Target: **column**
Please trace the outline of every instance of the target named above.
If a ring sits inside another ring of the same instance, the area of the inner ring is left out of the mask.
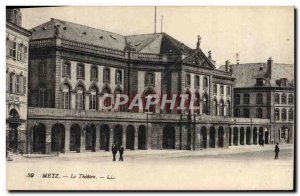
[[[195,131],[194,129],[195,133],[195,150],[199,150],[200,148],[200,141],[201,137],[200,136],[200,132],[201,126],[198,124],[195,125]]]
[[[108,125],[110,126],[110,130],[109,143],[109,148],[111,151],[111,147],[113,143],[114,130],[112,125]]]
[[[127,126],[122,126],[122,146],[123,144],[124,149],[126,149],[126,127]],[[123,127],[125,127],[125,129],[123,129]]]
[[[231,127],[231,137],[230,135],[231,139],[231,146],[234,146],[234,142],[233,141],[234,138],[234,134],[233,130],[234,132],[234,127]]]
[[[46,126],[46,141],[45,154],[50,154],[51,152],[51,126],[52,125],[48,124]]]
[[[254,144],[253,143],[253,129],[254,128],[250,127],[250,145]]]
[[[180,133],[181,127],[179,126],[174,127],[175,129],[175,149],[177,150],[181,150],[180,147]],[[162,149],[162,142],[163,138],[162,135],[163,127],[160,127],[159,132],[158,130],[158,134],[160,139],[159,142],[160,140],[160,145]]]
[[[247,131],[247,127],[245,127],[244,132],[244,143],[243,141],[244,145],[246,145],[246,139]]]
[[[219,126],[215,126],[215,148],[218,148],[219,147],[218,143],[219,145],[219,136],[218,138],[219,132]]]
[[[148,123],[147,132],[147,139],[146,137],[147,141],[146,148],[148,150],[152,149],[152,144],[151,146],[152,142],[152,124]]]
[[[68,123],[66,123],[65,128],[65,148],[64,146],[65,153],[69,152],[70,150],[70,124]]]
[[[94,151],[96,152],[100,150],[100,124],[96,124],[96,134],[95,147]]]
[[[139,126],[135,126],[134,140],[134,150],[138,150],[138,130]]]
[[[207,145],[206,143],[207,149],[210,148],[211,148],[210,145],[210,138],[211,140],[210,135],[210,126],[208,125],[206,125],[207,131]]]
[[[238,147],[240,144],[240,127],[237,127],[238,131],[237,144]]]

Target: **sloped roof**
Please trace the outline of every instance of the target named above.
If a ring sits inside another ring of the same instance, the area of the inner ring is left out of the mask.
[[[293,83],[294,81],[294,66],[293,64],[289,64],[273,63],[272,69],[271,72],[271,78],[267,78],[267,63],[249,63],[245,64],[231,64],[232,70],[232,76],[236,78],[236,83],[235,87],[252,87],[256,86],[256,79],[259,78],[265,78],[266,80],[266,85],[264,86],[273,86],[271,87],[278,86],[278,85],[277,81],[280,79],[285,78],[290,82],[288,83]],[[225,65],[223,65],[218,69],[222,70],[225,70]]]
[[[53,38],[58,28],[58,37],[65,39],[99,46],[107,48],[115,49],[123,51],[128,42],[134,48],[136,52],[146,53],[161,54],[171,53],[182,54],[187,54],[193,51],[192,49],[177,40],[165,33],[157,33],[147,34],[133,35],[125,36],[110,32],[99,29],[57,19],[53,19],[36,27],[31,29],[32,35],[32,40],[49,38]]]

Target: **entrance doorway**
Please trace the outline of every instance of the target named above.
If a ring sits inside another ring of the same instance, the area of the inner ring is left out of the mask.
[[[45,154],[46,152],[46,129],[45,125],[40,123],[38,126],[34,127],[33,130],[33,135],[32,152],[35,153],[40,153]]]
[[[51,151],[54,152],[63,152],[65,147],[65,128],[63,124],[58,123],[54,125],[53,126],[51,130]]]
[[[209,147],[211,148],[215,148],[215,129],[213,126],[210,128],[209,137]]]
[[[73,151],[80,152],[80,145],[81,141],[80,143],[81,137],[81,127],[77,124],[73,124],[70,129],[70,151]]]
[[[165,128],[164,126],[163,133],[163,141],[162,148],[165,149],[175,149],[175,128],[172,126],[166,126]]]
[[[126,149],[129,149],[134,150],[134,145],[135,131],[134,127],[132,125],[128,125],[130,126],[127,126],[126,133]]]
[[[101,129],[100,136],[100,150],[104,150],[109,151],[109,147],[110,143],[109,145],[110,133],[110,129],[108,125],[104,124],[103,126],[102,124],[100,131]]]
[[[146,127],[142,125],[141,125],[138,130],[138,149],[141,150],[146,150]]]

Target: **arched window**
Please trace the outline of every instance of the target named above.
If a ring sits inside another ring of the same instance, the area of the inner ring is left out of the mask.
[[[220,114],[218,115],[223,116],[224,116],[224,109],[225,105],[224,107],[224,102],[222,99],[220,102]]]
[[[62,108],[65,109],[70,109],[70,88],[68,84],[64,84],[63,86],[62,93]]]
[[[256,99],[256,103],[259,104],[263,104],[263,95],[259,93],[258,95],[257,93]]]
[[[286,104],[286,94],[282,94],[281,100],[281,104]]]
[[[244,94],[243,97],[243,103],[245,104],[249,104],[250,102],[250,98],[249,94]]]
[[[216,98],[214,101],[214,115],[217,116],[218,114],[218,104]]]
[[[146,80],[145,84],[148,85],[154,85],[154,74],[152,73],[147,73],[146,76]]]
[[[92,81],[96,80],[97,82],[98,78],[98,71],[97,66],[92,66],[91,69],[91,81]]]
[[[84,89],[81,85],[77,87],[76,102],[76,108],[80,110],[84,110],[84,104],[85,106],[84,101]]]
[[[293,100],[293,94],[289,94],[288,99],[289,104],[293,104],[294,103]]]
[[[279,98],[280,100],[279,96],[280,97],[278,93],[276,93],[275,96],[275,101],[274,99],[275,103],[275,104],[279,104]]]
[[[278,120],[276,121],[280,120],[280,111],[277,107],[275,110],[275,120]]]
[[[208,95],[206,94],[203,95],[202,104],[203,104],[202,107],[203,105],[202,109],[202,113],[205,114],[209,114],[209,104]]]
[[[293,110],[291,108],[289,111],[289,121],[292,121],[293,119]]]
[[[258,118],[262,118],[263,116],[262,108],[257,108],[256,113],[256,117]]]
[[[39,87],[38,94],[38,107],[47,107],[47,91],[45,85],[41,84]]]
[[[97,110],[97,89],[94,87],[92,87],[90,91],[89,102],[89,109],[92,110]]]
[[[283,108],[281,113],[281,117],[282,121],[286,121],[287,119],[287,113],[285,108]]]

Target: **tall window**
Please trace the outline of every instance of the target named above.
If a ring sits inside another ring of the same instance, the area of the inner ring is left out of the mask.
[[[98,78],[98,70],[96,66],[92,66],[91,69],[91,81],[96,80],[97,82]]]
[[[195,78],[195,88],[199,88],[200,84],[200,79],[198,75],[196,75]]]
[[[9,91],[10,93],[14,93],[13,85],[14,83],[14,78],[15,74],[14,73],[10,73],[9,84]]]
[[[274,99],[275,103],[275,104],[279,104],[279,98],[280,100],[279,95],[277,92],[275,95],[275,101]]]
[[[243,103],[245,104],[249,104],[250,102],[250,98],[249,94],[244,94],[243,97]]]
[[[217,94],[217,87],[216,83],[213,87],[213,91],[216,96]]]
[[[145,84],[148,85],[154,85],[154,73],[147,73],[146,76],[146,80]]]
[[[62,76],[65,77],[71,77],[71,64],[69,62],[65,61],[63,62],[62,71]]]
[[[240,95],[239,94],[235,94],[234,97],[234,103],[238,105],[240,104]]]
[[[104,106],[107,107],[111,106],[111,100],[112,102],[111,97],[106,97],[106,99],[104,101]],[[105,94],[111,94],[111,93],[110,89],[106,87],[106,88],[103,89],[102,93]]]
[[[205,77],[203,79],[203,88],[207,88],[208,86],[208,79],[209,78]]]
[[[190,74],[186,74],[186,86],[190,86],[191,84],[191,78]]]
[[[89,109],[92,110],[97,110],[97,90],[94,88],[92,88],[90,92],[89,101]]]
[[[227,116],[231,116],[231,104],[229,100],[227,102]]]
[[[281,100],[281,104],[286,104],[286,94],[282,94]]]
[[[230,87],[228,85],[227,89],[226,94],[227,92],[227,96],[230,96]]]
[[[124,110],[124,105],[118,105],[118,107],[115,111],[123,112]],[[116,96],[119,94],[122,94],[122,91],[120,89],[116,89],[118,90],[115,90],[115,98],[116,100]],[[120,99],[121,102],[125,100],[124,99],[122,96]]]
[[[64,86],[63,84],[62,95],[62,108],[65,109],[70,109],[70,90],[69,85],[65,84]]]
[[[18,93],[20,93],[20,76],[18,75],[16,75],[16,88],[15,92]]]
[[[203,104],[202,107],[203,105],[202,109],[202,113],[205,114],[209,114],[209,105],[208,101],[209,103],[208,96],[209,95],[205,94],[203,95],[202,104]]]
[[[26,77],[23,77],[23,94],[25,95],[26,94],[27,86]]]
[[[258,95],[257,93],[256,99],[256,103],[259,104],[263,104],[263,95],[259,93]]]
[[[293,104],[293,94],[289,94],[288,99],[289,104]]]
[[[86,78],[85,77],[85,69],[84,71],[85,67],[84,69],[84,64],[80,63],[78,64],[77,65],[77,78],[82,79]]]
[[[46,62],[41,62],[39,65],[39,76],[44,77],[46,76],[47,72]]]
[[[243,112],[243,116],[246,118],[249,118],[250,117],[250,113],[248,108],[244,108]]]
[[[47,107],[47,93],[46,89],[44,85],[42,85],[39,87],[38,96],[38,106],[41,107]]]
[[[223,116],[224,116],[224,109],[225,105],[224,107],[224,102],[222,99],[220,102],[220,114],[218,115]]]
[[[76,103],[77,109],[82,110],[84,109],[84,90],[82,86],[78,86],[77,88]]]
[[[214,100],[214,115],[217,116],[218,114],[218,105],[217,100]]]
[[[17,45],[15,41],[9,41],[9,56],[13,58],[14,59],[16,59],[16,55],[17,51],[16,53]]]
[[[238,108],[234,110],[234,116],[236,117],[240,117],[240,108],[239,110]]]
[[[121,70],[117,70],[116,73],[116,84],[122,84],[122,71]]]
[[[221,84],[220,89],[221,95],[224,95],[224,86],[222,85]]]
[[[287,117],[287,113],[285,108],[283,108],[281,113],[281,117],[282,121],[286,121]]]
[[[275,120],[278,120],[276,121],[280,120],[280,112],[278,108],[276,108],[275,111]]]
[[[104,68],[103,73],[103,82],[110,82],[110,69],[106,68]]]
[[[22,55],[23,51],[22,53],[23,47],[22,45],[18,43],[17,46],[17,60],[20,61],[22,60]]]
[[[292,121],[293,119],[293,110],[291,108],[289,111],[289,121]]]
[[[256,113],[256,118],[262,118],[263,116],[262,108],[257,108]]]

